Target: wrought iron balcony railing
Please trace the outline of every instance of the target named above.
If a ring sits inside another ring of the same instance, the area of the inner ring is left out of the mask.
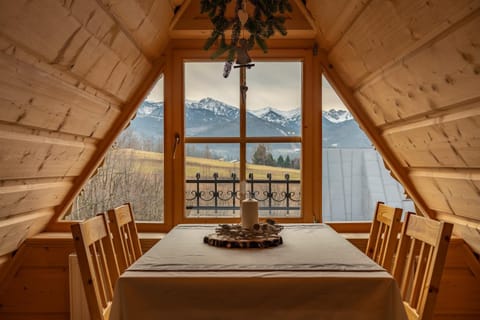
[[[202,210],[217,212],[221,210],[239,210],[241,198],[240,189],[240,181],[236,174],[232,173],[230,178],[219,178],[218,173],[214,173],[213,178],[201,178],[200,173],[196,173],[195,179],[186,179],[187,189],[186,193],[187,209],[194,210],[198,213]],[[283,179],[272,179],[272,173],[266,173],[266,179],[254,179],[253,173],[250,173],[246,182],[246,191],[249,196],[259,202],[259,211],[271,213],[281,211],[288,215],[290,211],[296,211],[300,210],[301,193],[300,192],[300,180],[291,180],[289,174],[285,174]]]

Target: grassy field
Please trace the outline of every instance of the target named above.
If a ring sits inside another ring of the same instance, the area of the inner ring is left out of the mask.
[[[186,157],[185,173],[187,178],[195,178],[196,173],[200,173],[202,178],[212,178],[214,173],[218,173],[220,178],[230,178],[232,173],[239,175],[239,163],[212,159],[193,157]],[[116,157],[131,161],[135,164],[135,169],[145,173],[150,173],[161,172],[163,169],[164,153],[153,152],[130,149],[118,149],[114,151]],[[266,179],[266,173],[272,173],[272,179],[284,179],[285,174],[289,174],[291,180],[296,180],[300,179],[300,170],[296,169],[275,167],[251,164],[247,164],[247,176],[251,171],[256,179]]]

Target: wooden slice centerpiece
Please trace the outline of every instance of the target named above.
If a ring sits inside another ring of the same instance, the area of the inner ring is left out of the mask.
[[[236,225],[222,224],[216,228],[215,232],[204,237],[204,243],[215,247],[238,248],[264,248],[275,247],[283,243],[282,237],[278,234],[283,228],[282,226],[274,224],[274,222],[263,223],[255,224],[252,229],[243,228],[241,225]]]

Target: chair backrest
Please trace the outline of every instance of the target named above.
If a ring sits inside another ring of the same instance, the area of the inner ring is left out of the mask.
[[[108,211],[108,214],[110,222],[110,228],[112,232],[114,245],[119,264],[120,272],[122,273],[142,255],[142,252],[137,230],[131,205],[128,203]]]
[[[409,212],[406,217],[401,233],[401,237],[396,256],[393,271],[393,276],[399,284],[406,312],[409,319],[432,319],[437,295],[445,261],[453,225],[448,223],[438,221],[422,217]]]
[[[103,213],[80,223],[72,224],[71,229],[78,260],[79,266],[91,319],[100,320],[108,319],[113,298],[113,291],[114,285],[119,276],[119,271],[116,258],[106,217]]]
[[[378,202],[376,208],[370,231],[369,239],[367,244],[366,255],[385,268],[386,270],[391,271],[393,263],[393,258],[395,251],[398,237],[401,227],[401,221],[402,209],[387,206],[382,202]]]

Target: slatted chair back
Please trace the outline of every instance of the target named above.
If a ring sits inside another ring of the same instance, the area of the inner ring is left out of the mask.
[[[406,217],[401,233],[401,237],[396,256],[393,271],[393,276],[399,284],[406,312],[409,319],[422,320],[432,319],[437,295],[445,261],[453,225],[448,223],[438,221],[422,217],[409,212]]]
[[[382,202],[378,202],[376,208],[370,231],[369,239],[367,244],[366,255],[385,268],[386,270],[391,271],[398,237],[401,227],[401,221],[402,209],[387,206]]]
[[[133,211],[130,203],[126,203],[126,204],[110,210],[108,212],[115,250],[119,263],[120,272],[122,273],[142,255],[142,252],[134,217]]]
[[[98,320],[105,320],[109,318],[110,310],[113,297],[113,291],[114,285],[119,276],[119,271],[111,237],[105,214],[100,214],[83,222],[72,224],[71,229],[78,260],[81,275],[91,319]]]

